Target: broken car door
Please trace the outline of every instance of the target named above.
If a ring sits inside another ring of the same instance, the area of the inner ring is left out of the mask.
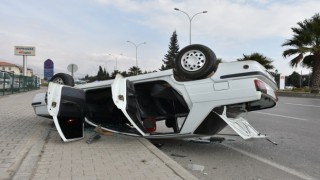
[[[112,84],[112,96],[114,103],[123,113],[137,131],[143,136],[148,136],[149,134],[145,128],[143,127],[138,107],[135,90],[133,83],[128,80],[120,75],[119,73]]]
[[[63,141],[66,142],[78,140],[83,138],[84,125],[85,109],[85,95],[83,90],[78,89],[68,86],[58,84],[54,83],[50,83],[48,88],[47,95],[47,107],[50,115],[53,117],[54,123],[59,134]]]

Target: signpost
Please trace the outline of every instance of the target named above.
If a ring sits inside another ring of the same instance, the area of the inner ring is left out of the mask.
[[[279,83],[280,81],[280,85],[279,89],[281,90],[285,89],[285,76],[282,74],[280,74],[280,79]]]
[[[74,75],[74,71],[75,73],[78,69],[78,66],[75,64],[69,64],[67,68],[69,72],[71,72],[73,78]]]
[[[15,46],[14,49],[14,54],[18,56],[23,56],[23,75],[26,76],[27,76],[27,56],[35,56],[35,47],[31,46]]]
[[[54,73],[54,64],[52,60],[51,59],[47,59],[44,63],[44,79],[48,81],[51,79]]]

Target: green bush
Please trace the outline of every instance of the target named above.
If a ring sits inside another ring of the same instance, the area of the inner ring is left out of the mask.
[[[306,87],[302,87],[304,88],[293,88],[292,91],[295,92],[310,92],[310,88]]]

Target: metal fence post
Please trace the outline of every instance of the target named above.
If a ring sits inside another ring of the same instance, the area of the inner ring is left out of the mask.
[[[20,93],[21,85],[21,75],[19,75],[19,85],[18,90]]]
[[[36,76],[28,77],[29,76],[24,76],[20,74],[19,75],[14,73],[15,72],[9,72],[1,70],[0,71],[0,95],[4,96],[8,94],[12,94],[22,92],[38,89],[40,88],[40,83],[39,85],[40,78]]]
[[[3,82],[2,80],[3,84],[3,88],[2,90],[3,92],[3,97],[5,94],[5,75],[3,71]]]
[[[11,80],[12,78],[10,87],[11,89],[11,94],[13,94],[14,80],[14,73],[11,74]]]

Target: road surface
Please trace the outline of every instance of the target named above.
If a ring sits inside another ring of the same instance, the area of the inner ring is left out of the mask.
[[[274,141],[279,145],[276,145],[264,139],[244,140],[228,127],[212,138],[211,141],[207,138],[203,140],[154,140],[153,143],[164,143],[160,149],[200,179],[320,179],[320,99],[306,98],[280,97],[279,102],[277,107],[271,109],[249,113],[243,116],[259,131],[269,136],[270,140]]]

